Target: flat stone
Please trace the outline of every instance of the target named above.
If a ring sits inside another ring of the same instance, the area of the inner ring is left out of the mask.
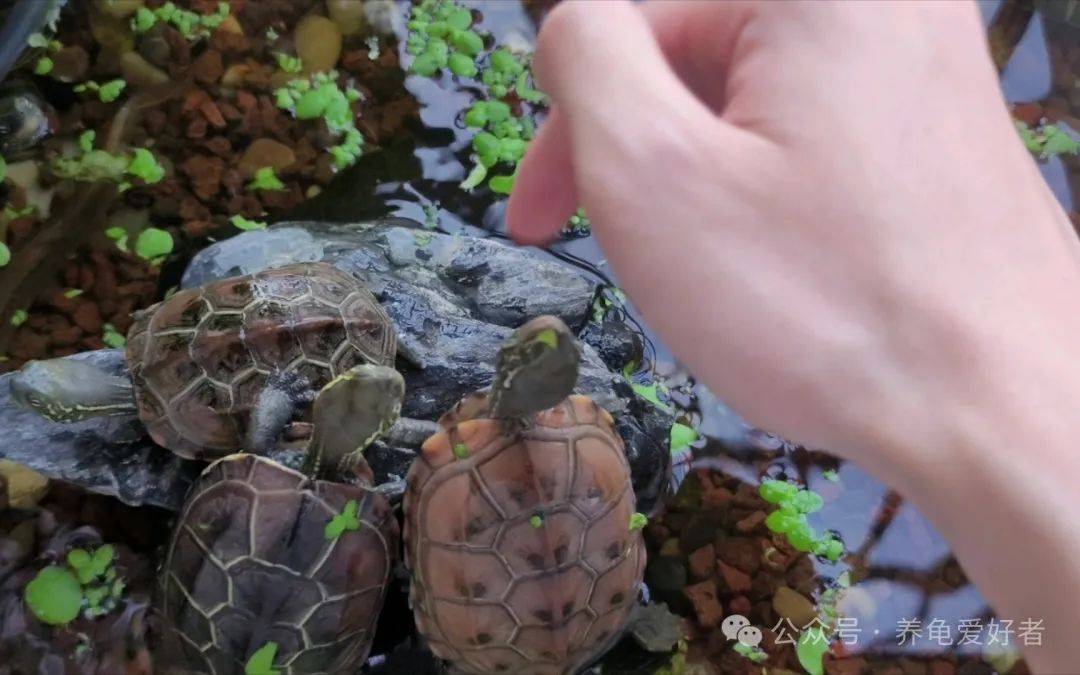
[[[290,222],[239,234],[197,253],[183,276],[184,288],[297,262],[325,261],[365,282],[393,318],[400,344],[398,364],[408,389],[402,412],[404,416],[433,421],[468,393],[491,385],[497,351],[514,327],[543,312],[557,315],[579,333],[587,324],[598,283],[541,251],[511,246],[495,240],[430,232],[407,219],[391,219],[369,223]],[[0,377],[0,424],[9,432],[0,456],[29,466],[44,475],[118,498],[127,503],[177,508],[202,464],[183,460],[152,444],[134,419],[100,418],[72,424],[54,424],[16,405],[9,396],[8,375]],[[617,429],[625,441],[640,512],[651,513],[669,485],[670,459],[666,443],[673,416],[637,398],[622,376],[607,365],[591,344],[583,342],[583,358],[577,391],[589,395],[615,417]],[[372,452],[372,465],[378,482],[401,476],[416,449],[380,446]],[[113,349],[76,355],[117,374],[126,371],[122,353]]]

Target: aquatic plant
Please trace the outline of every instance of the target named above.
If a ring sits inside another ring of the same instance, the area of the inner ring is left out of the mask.
[[[276,643],[271,641],[266,643],[253,653],[245,665],[245,675],[279,675],[280,670],[273,668],[273,661],[276,655],[278,647]]]
[[[518,164],[535,132],[535,124],[518,103],[517,111],[505,99],[513,93],[520,102],[541,103],[545,97],[533,87],[529,57],[516,54],[504,48],[496,48],[485,56],[485,37],[473,28],[473,17],[470,10],[454,0],[424,0],[412,7],[408,25],[407,50],[414,58],[409,68],[410,73],[432,78],[446,70],[461,78],[477,78],[485,85],[487,98],[472,105],[465,115],[465,125],[478,131],[472,140],[473,166],[460,186],[468,191],[484,183],[495,193],[509,194],[513,186]],[[511,173],[488,176],[492,169],[501,162],[511,169]]]
[[[768,656],[766,652],[758,646],[752,646],[736,641],[733,646],[733,650],[754,663],[760,664],[767,660]]]
[[[277,176],[273,167],[267,166],[257,169],[252,180],[246,185],[246,189],[253,191],[281,191],[285,190],[285,185]]]
[[[1015,120],[1016,126],[1022,140],[1027,148],[1039,158],[1045,160],[1055,156],[1070,154],[1075,155],[1080,154],[1080,140],[1075,139],[1063,128],[1054,124],[1044,124],[1032,129],[1026,122]]]
[[[279,68],[284,72],[288,73],[297,74],[301,72],[303,68],[302,60],[298,57],[281,52],[275,52],[274,55]]]
[[[101,102],[107,103],[112,102],[118,99],[122,91],[126,88],[127,84],[123,79],[118,78],[102,84],[92,80],[76,85],[73,90],[77,93],[82,93],[88,91],[97,93],[98,97]]]
[[[699,432],[694,428],[676,421],[672,426],[669,433],[670,447],[670,451],[674,453],[692,445],[700,436]]]
[[[85,182],[110,181],[118,183],[122,192],[131,186],[129,178],[137,178],[146,184],[158,183],[164,176],[165,170],[151,152],[144,148],[135,149],[131,155],[120,155],[93,148],[96,133],[93,129],[80,134],[78,142],[79,154],[74,157],[59,157],[52,162],[52,171],[59,177]]]
[[[328,149],[338,170],[352,166],[362,154],[364,138],[355,125],[352,104],[363,97],[359,91],[351,87],[342,90],[337,83],[338,73],[332,70],[325,73],[316,73],[309,78],[292,80],[285,86],[275,90],[275,103],[278,108],[288,110],[298,119],[323,119],[330,132],[341,138],[343,142]]]
[[[16,309],[12,314],[10,318],[10,325],[17,327],[25,323],[29,317],[28,312],[24,309]]]
[[[825,629],[821,626],[814,626],[803,631],[797,641],[795,651],[800,664],[809,675],[824,675],[823,657],[829,648],[830,640],[825,634]]]
[[[206,37],[215,29],[220,26],[230,14],[230,6],[228,2],[219,2],[216,13],[205,15],[179,8],[170,0],[154,10],[144,7],[138,9],[131,21],[132,31],[137,34],[147,33],[159,21],[170,24],[175,28],[188,40],[193,42]]]
[[[347,531],[355,531],[360,529],[360,521],[358,517],[358,503],[354,500],[350,500],[346,504],[340,514],[334,516],[331,520],[325,527],[324,535],[327,540],[335,540]]]
[[[82,588],[77,578],[66,566],[51,565],[42,569],[27,585],[24,592],[24,599],[34,616],[44,623],[52,625],[64,625],[75,619],[82,607],[83,597]]]
[[[52,625],[64,625],[75,619],[81,610],[85,618],[94,618],[110,612],[118,606],[126,585],[119,577],[114,566],[115,550],[112,545],[104,544],[91,551],[79,548],[71,550],[65,558],[66,566],[52,565],[43,568],[27,585],[24,592],[24,599],[34,615],[43,622]]]
[[[591,234],[591,222],[585,213],[584,208],[579,208],[568,220],[564,228],[564,232],[577,236],[586,236]]]
[[[64,47],[62,43],[54,39],[50,39],[38,31],[30,35],[27,40],[27,45],[32,48],[45,50],[47,53],[39,57],[35,63],[33,71],[36,75],[43,76],[47,75],[53,71],[54,63],[49,54],[54,54]]]
[[[126,339],[124,335],[118,332],[114,326],[110,323],[104,323],[103,328],[102,342],[109,347],[116,349],[123,348],[126,344]]]
[[[246,231],[249,230],[266,229],[267,225],[265,221],[252,220],[238,214],[231,217],[229,222],[238,229]]]
[[[820,495],[808,489],[800,489],[796,484],[785,481],[767,479],[762,482],[758,492],[767,503],[778,505],[778,509],[766,516],[765,525],[773,532],[785,535],[792,547],[801,552],[811,552],[836,563],[842,556],[844,552],[843,544],[832,533],[818,536],[807,520],[807,514],[815,512],[823,506],[823,501]]]
[[[173,238],[169,232],[160,228],[148,227],[138,235],[135,245],[135,253],[141,258],[155,265],[160,263],[173,249]]]
[[[633,531],[643,529],[648,522],[648,517],[640,512],[636,512],[631,515],[628,527],[629,531]]]

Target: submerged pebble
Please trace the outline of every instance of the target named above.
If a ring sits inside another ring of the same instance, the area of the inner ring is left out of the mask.
[[[335,22],[323,16],[309,15],[299,22],[294,33],[296,53],[301,58],[305,72],[312,73],[328,71],[336,66],[342,47],[342,31]]]
[[[330,17],[337,25],[343,35],[347,36],[357,33],[364,27],[364,3],[359,0],[326,0],[327,11]]]

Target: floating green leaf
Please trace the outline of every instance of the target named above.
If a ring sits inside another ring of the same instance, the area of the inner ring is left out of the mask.
[[[134,150],[132,158],[128,164],[127,171],[130,175],[140,178],[147,184],[153,184],[158,182],[163,179],[165,172],[164,168],[149,150],[142,148],[138,148]]]
[[[118,332],[114,326],[110,323],[106,323],[103,327],[103,331],[102,340],[108,347],[116,349],[123,348],[126,344],[126,339],[124,335]]]
[[[257,169],[253,179],[246,187],[250,190],[283,191],[285,187],[281,180],[277,177],[273,167],[268,166]]]
[[[631,515],[629,523],[629,531],[633,531],[643,529],[648,522],[648,518],[643,513],[636,512]]]
[[[140,258],[154,263],[158,262],[170,253],[173,248],[173,238],[169,232],[158,228],[150,227],[140,233],[135,244],[135,252]]]
[[[825,635],[823,627],[816,626],[807,629],[802,632],[796,646],[796,654],[800,664],[809,675],[824,675],[823,658],[829,647],[829,641]]]
[[[529,520],[529,521],[533,528],[539,528],[543,525],[543,520],[541,516],[537,515],[533,515]]]
[[[82,606],[83,596],[82,588],[77,578],[66,567],[51,565],[43,569],[27,584],[24,595],[25,601],[32,612],[40,621],[52,625],[64,625],[76,618]]]
[[[28,312],[24,309],[17,309],[12,314],[10,321],[11,325],[17,327],[21,325],[27,321],[29,317]]]
[[[36,62],[33,71],[36,75],[43,76],[49,74],[54,69],[54,62],[49,56],[41,56]]]
[[[280,675],[280,670],[274,668],[273,663],[278,647],[276,643],[271,641],[266,643],[252,654],[245,665],[245,675]]]
[[[11,259],[11,253],[9,247],[4,243],[0,241],[0,268],[8,265]]]
[[[105,231],[105,235],[116,243],[118,249],[124,252],[128,252],[128,248],[127,244],[128,240],[128,233],[126,229],[114,226],[106,229]]]
[[[287,73],[300,73],[303,69],[302,61],[299,57],[280,52],[275,52],[274,55],[278,65],[281,70]]]
[[[245,231],[249,230],[266,229],[267,225],[265,221],[260,221],[248,219],[241,215],[235,215],[230,218],[230,223],[237,228]]]
[[[822,476],[825,480],[836,483],[840,481],[839,475],[836,470],[829,469],[822,472]]]
[[[355,531],[360,529],[360,521],[358,517],[359,504],[354,500],[350,500],[346,504],[341,513],[333,517],[329,523],[325,526],[324,535],[327,540],[335,540],[347,531]]]
[[[699,437],[697,430],[692,427],[677,422],[672,425],[670,432],[670,451],[674,453],[693,444]]]
[[[469,457],[469,450],[468,446],[462,443],[458,443],[453,446],[453,452],[455,456],[459,459],[465,459]]]

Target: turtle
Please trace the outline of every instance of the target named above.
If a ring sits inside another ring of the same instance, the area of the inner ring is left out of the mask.
[[[364,447],[390,427],[399,414],[405,384],[398,372],[385,366],[360,365],[330,381],[315,397],[305,471],[298,471],[268,457],[248,453],[232,454],[210,464],[191,488],[174,529],[162,568],[160,612],[166,623],[166,643],[180,652],[181,672],[219,675],[242,673],[261,650],[265,670],[300,674],[353,672],[366,659],[398,551],[399,526],[387,499],[372,487],[372,474],[361,453]]]
[[[490,390],[468,395],[438,421],[442,429],[424,443],[409,472],[404,500],[406,563],[411,575],[410,598],[417,627],[436,655],[469,673],[574,673],[593,662],[617,641],[641,591],[646,558],[625,449],[610,414],[587,396],[573,395],[581,351],[568,327],[556,317],[541,315],[512,332],[498,354],[496,375]]]
[[[311,403],[314,391],[358,363],[393,366],[398,345],[392,322],[373,294],[354,277],[326,263],[297,263],[248,275],[229,278],[180,292],[136,314],[127,336],[125,354],[131,378],[107,374],[86,363],[64,358],[28,362],[12,379],[12,397],[51,421],[72,422],[99,415],[136,415],[156,443],[187,459],[212,460],[242,449],[263,453],[272,448],[281,431]]]

